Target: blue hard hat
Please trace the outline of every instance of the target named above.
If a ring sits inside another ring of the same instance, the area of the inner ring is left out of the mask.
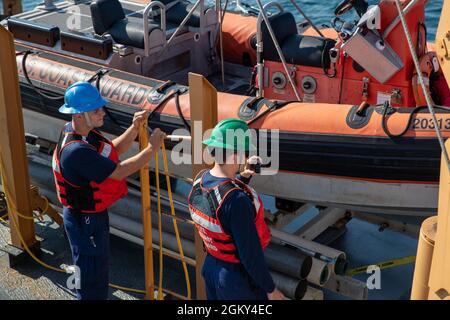
[[[80,81],[73,84],[67,88],[64,98],[65,102],[59,109],[59,113],[70,114],[76,114],[90,111],[95,110],[104,106],[107,104],[107,100],[103,99],[100,94],[97,88],[88,82]]]

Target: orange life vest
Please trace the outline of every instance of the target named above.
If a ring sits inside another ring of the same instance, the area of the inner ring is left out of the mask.
[[[229,179],[210,189],[204,188],[202,182],[206,170],[199,173],[193,184],[193,186],[188,198],[189,209],[192,218],[205,246],[207,252],[216,258],[227,262],[236,263],[240,263],[236,247],[233,238],[223,230],[222,226],[218,218],[218,213],[227,196],[236,190],[241,190],[245,192],[252,201],[255,209],[255,217],[254,221],[262,248],[265,249],[269,243],[271,235],[269,229],[264,220],[264,209],[262,201],[254,189],[237,179]]]
[[[63,132],[60,137],[58,144],[54,152],[52,164],[58,198],[63,206],[77,210],[83,213],[96,213],[104,211],[115,202],[127,194],[127,189],[126,180],[117,180],[109,178],[99,184],[95,182],[90,182],[88,186],[78,186],[70,182],[64,178],[61,172],[60,157],[64,148],[70,144],[75,143],[84,143],[91,146],[101,155],[117,163],[119,162],[118,154],[112,143],[99,132],[92,129],[95,138],[93,141],[87,142],[85,138],[74,132]]]

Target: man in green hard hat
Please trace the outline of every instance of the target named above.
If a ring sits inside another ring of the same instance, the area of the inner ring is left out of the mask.
[[[254,189],[247,185],[254,172],[249,165],[261,159],[255,156],[249,158],[249,153],[256,150],[252,142],[250,131],[246,123],[238,119],[224,119],[213,130],[210,138],[203,142],[208,148],[215,161],[214,167],[210,170],[201,171],[195,179],[188,199],[190,214],[203,241],[207,254],[202,271],[206,286],[206,292],[208,300],[252,300],[283,299],[283,294],[276,288],[267,266],[263,251],[270,242],[270,231],[264,220],[264,210],[262,201]]]

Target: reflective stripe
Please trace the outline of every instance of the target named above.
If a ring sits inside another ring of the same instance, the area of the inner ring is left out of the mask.
[[[101,152],[101,155],[106,158],[109,158],[110,155],[112,150],[112,146],[110,144],[106,143],[104,143],[103,148]]]
[[[214,191],[216,198],[219,204],[221,204],[222,200],[219,190],[219,188],[215,188]]]
[[[68,134],[65,134],[61,144],[62,147],[64,147],[66,143],[67,137],[68,139]]]
[[[58,164],[57,163],[56,158],[54,155],[52,158],[52,166],[53,170],[57,172],[58,173],[60,173],[60,169]]]
[[[197,185],[201,180],[201,177],[199,178],[198,179],[194,181],[193,186]]]
[[[250,187],[248,187],[252,193],[253,195],[254,200],[253,198],[253,200],[256,211],[257,212],[258,212],[261,205],[259,199],[258,195],[254,189]]]
[[[220,226],[209,221],[205,219],[199,215],[194,212],[195,211],[190,210],[191,212],[191,217],[195,223],[199,224],[200,225],[206,229],[212,232],[218,233],[222,233],[222,230]]]

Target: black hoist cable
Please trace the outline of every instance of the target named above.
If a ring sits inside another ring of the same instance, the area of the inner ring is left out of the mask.
[[[390,107],[390,105],[389,101],[386,101],[383,106],[383,108],[381,120],[381,124],[384,132],[388,137],[393,139],[402,137],[403,136],[408,132],[412,124],[414,115],[421,111],[422,110],[424,110],[428,108],[427,106],[419,106],[414,108],[411,112],[408,119],[407,124],[402,132],[398,134],[393,134],[389,129],[387,125],[387,119],[388,111]],[[434,106],[435,109],[438,109],[449,112],[450,108],[448,108],[440,106]]]
[[[44,98],[51,100],[63,100],[64,96],[58,95],[52,96],[54,95],[49,95],[44,93],[34,85],[29,77],[28,70],[27,72],[26,66],[26,62],[28,55],[38,53],[32,50],[27,50],[23,53],[22,64],[21,62],[23,73],[23,74],[27,82],[38,95]]]

